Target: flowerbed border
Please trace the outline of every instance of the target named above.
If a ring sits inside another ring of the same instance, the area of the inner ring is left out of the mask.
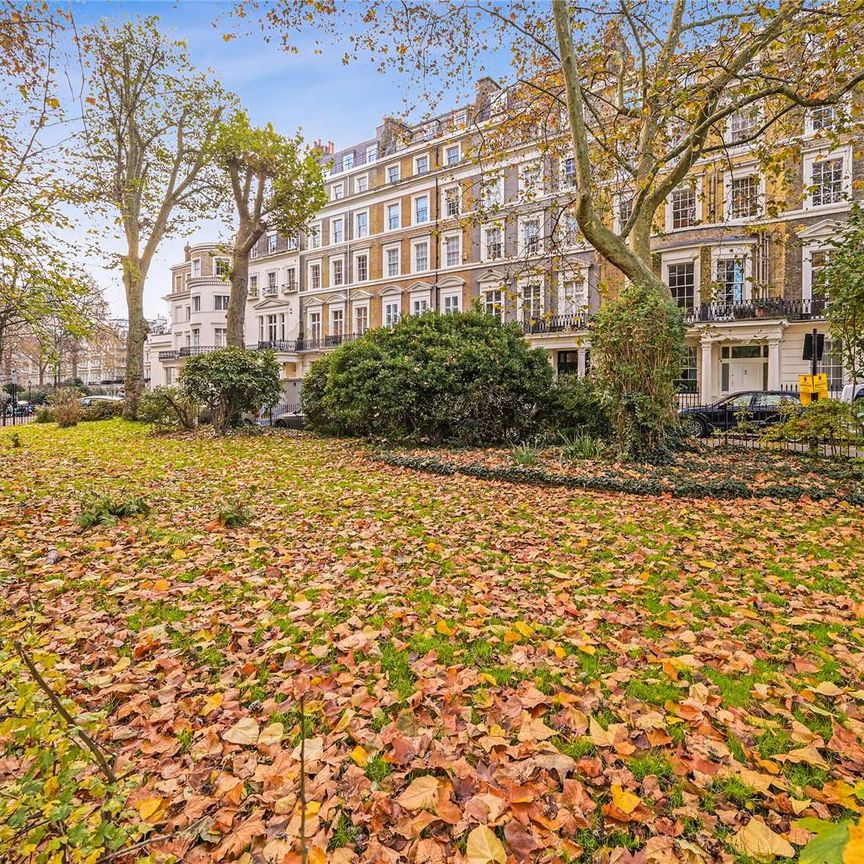
[[[768,484],[757,489],[735,479],[715,481],[690,481],[672,480],[666,485],[653,478],[629,478],[604,475],[577,477],[536,468],[513,467],[491,467],[477,463],[459,464],[434,457],[419,457],[386,452],[373,454],[373,458],[385,464],[436,475],[451,476],[459,474],[483,479],[522,484],[579,489],[594,491],[654,496],[669,495],[674,498],[754,499],[767,499],[783,501],[796,501],[808,496],[813,501],[836,500],[864,507],[864,491],[855,490],[845,495],[823,489],[803,487],[797,484]]]

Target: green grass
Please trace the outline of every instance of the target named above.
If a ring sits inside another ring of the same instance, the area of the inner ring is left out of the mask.
[[[557,751],[583,763],[573,774],[598,806],[575,836],[586,860],[603,848],[642,849],[658,818],[680,819],[684,836],[717,851],[754,812],[775,825],[790,818],[777,796],[761,795],[724,766],[767,772],[762,762],[794,749],[793,718],[829,742],[840,701],[798,694],[824,680],[852,687],[864,630],[850,603],[864,551],[861,510],[842,504],[681,501],[423,475],[368,460],[361,444],[299,435],[152,438],[143,428],[120,421],[65,430],[29,426],[18,430],[23,447],[7,446],[0,429],[0,453],[9,469],[0,476],[0,628],[34,645],[63,698],[107,744],[130,754],[136,788],[159,790],[172,817],[184,808],[183,789],[209,787],[227,772],[264,770],[274,758],[252,744],[221,754],[222,735],[240,718],[285,725],[284,750],[301,740],[297,682],[308,681],[304,735],[322,738],[321,827],[332,849],[350,847],[356,854],[394,837],[395,800],[416,776],[449,776],[459,802],[503,781],[537,785],[549,815],[567,806],[559,774],[530,761]],[[857,783],[841,755],[824,746],[828,769],[777,761],[777,770],[795,796],[836,781]],[[133,491],[151,510],[83,529],[75,523],[86,489],[119,501]],[[640,795],[654,820],[615,826],[601,814],[613,781]],[[0,712],[13,719],[32,680],[0,675]],[[151,736],[170,756],[141,758],[141,716],[174,711]],[[440,839],[453,858],[468,836],[441,820],[423,829],[422,839]],[[136,809],[110,804],[129,837],[141,837]],[[615,745],[590,739],[589,717],[606,729],[627,727]],[[231,527],[218,511],[240,500],[251,521]],[[267,825],[281,819],[267,796],[253,799]],[[536,716],[550,729],[535,740],[522,732]],[[709,784],[694,766],[715,763],[722,778]],[[202,717],[201,703],[218,691],[225,701]],[[199,836],[192,851],[203,859],[213,851]],[[350,754],[360,744],[370,756],[363,767]],[[839,804],[824,804],[834,820],[848,815]],[[816,670],[794,671],[798,657],[812,661]],[[17,662],[0,644],[4,672]],[[83,789],[79,799],[101,806],[97,794]],[[259,780],[246,780],[245,795],[257,794]],[[167,821],[146,827],[156,835],[169,829]],[[655,776],[663,795],[648,794]],[[286,780],[285,799],[297,792]]]
[[[631,758],[626,764],[639,782],[643,781],[648,776],[655,776],[659,779],[671,779],[674,775],[674,768],[670,760],[665,754],[652,752]]]

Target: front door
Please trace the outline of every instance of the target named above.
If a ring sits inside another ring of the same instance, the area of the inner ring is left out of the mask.
[[[767,388],[767,345],[757,344],[723,346],[721,350],[721,392],[726,394],[750,390],[763,390]]]
[[[760,359],[756,360],[730,360],[729,381],[729,393],[751,390],[763,390],[763,377],[764,361]]]

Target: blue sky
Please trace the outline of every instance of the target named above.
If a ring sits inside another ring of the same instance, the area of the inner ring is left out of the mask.
[[[380,75],[368,59],[344,66],[340,47],[315,55],[312,35],[299,38],[300,54],[286,54],[276,42],[266,43],[260,31],[247,21],[249,33],[226,43],[221,36],[229,29],[236,29],[235,23],[226,20],[232,4],[190,0],[182,3],[162,2],[80,2],[72,7],[79,27],[103,18],[118,22],[137,15],[158,15],[165,31],[186,39],[193,64],[202,68],[211,67],[227,88],[237,93],[256,123],[272,122],[277,130],[290,134],[300,129],[308,143],[316,139],[333,140],[337,149],[371,136],[385,114],[400,113],[411,92],[410,84],[393,75]],[[165,240],[150,271],[145,290],[145,310],[149,317],[166,310],[162,298],[170,284],[169,266],[181,260],[185,237]],[[104,263],[91,258],[85,262],[97,282],[104,287],[114,314],[123,315],[125,306],[118,271],[104,269]],[[230,226],[204,222],[188,239],[193,242],[230,237]]]

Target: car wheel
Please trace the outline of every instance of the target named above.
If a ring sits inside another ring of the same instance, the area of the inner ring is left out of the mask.
[[[692,415],[687,415],[683,422],[683,427],[685,431],[689,436],[699,438],[706,437],[708,433],[708,428],[706,422],[700,417]]]

